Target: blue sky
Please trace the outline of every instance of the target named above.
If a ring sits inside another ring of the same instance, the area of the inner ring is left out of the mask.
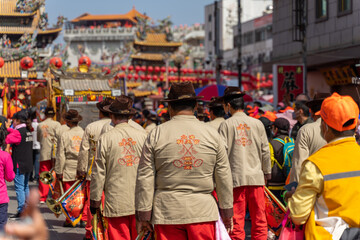
[[[183,24],[204,23],[204,6],[214,2],[214,0],[46,0],[46,10],[49,16],[49,26],[56,22],[57,16],[62,15],[66,17],[70,20],[86,12],[93,14],[123,14],[129,11],[134,6],[138,11],[142,13],[146,12],[147,15],[156,20],[165,18],[170,15],[172,20],[175,25]]]

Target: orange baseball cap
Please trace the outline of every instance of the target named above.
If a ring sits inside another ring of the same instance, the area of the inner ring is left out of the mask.
[[[268,119],[272,122],[273,122],[277,119],[276,114],[270,111],[266,111],[262,116],[267,118]]]
[[[320,115],[327,125],[336,130],[340,132],[353,129],[356,127],[358,121],[359,111],[358,105],[355,102],[350,96],[341,96],[337,93],[333,93],[332,95],[324,100],[321,106]],[[349,120],[353,120],[352,124],[344,126]]]

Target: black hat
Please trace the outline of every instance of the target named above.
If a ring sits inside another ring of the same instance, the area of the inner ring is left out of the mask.
[[[320,110],[321,108],[322,103],[326,97],[327,98],[331,96],[331,94],[329,93],[316,93],[314,96],[313,100],[308,101],[304,104],[308,107],[313,111],[316,112]]]
[[[106,106],[110,105],[110,104],[115,100],[109,97],[106,98],[100,102],[96,103],[96,107],[101,111],[106,111],[103,108]]]
[[[71,122],[76,123],[80,122],[82,120],[82,116],[80,115],[79,114],[77,110],[71,109],[70,110],[66,112],[63,116],[63,118],[67,121]]]
[[[280,130],[288,131],[290,128],[290,124],[288,120],[284,118],[277,118],[274,123],[274,126]]]
[[[55,112],[53,107],[47,107],[45,110],[45,116],[54,115],[55,115]]]
[[[117,97],[111,104],[104,107],[103,110],[112,114],[119,115],[132,115],[136,114],[136,111],[133,107],[132,109],[133,101],[130,97],[124,95],[120,95],[122,96]]]
[[[232,99],[241,97],[245,95],[245,93],[241,91],[242,90],[238,87],[229,86],[224,90],[224,94],[223,97],[220,98],[223,100]]]
[[[221,98],[217,97],[213,97],[211,100],[211,101],[208,106],[209,106],[209,108],[223,107],[223,100],[222,102]]]
[[[274,124],[267,118],[265,117],[260,117],[259,119],[263,124],[265,128],[267,128],[271,126],[272,125]]]
[[[201,96],[196,96],[194,88],[192,83],[190,82],[183,82],[179,83],[173,83],[170,89],[170,91],[167,98],[162,101],[167,102],[184,101],[189,100],[194,100],[204,98]]]

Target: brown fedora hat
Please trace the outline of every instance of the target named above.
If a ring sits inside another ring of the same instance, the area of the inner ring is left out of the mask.
[[[204,98],[201,96],[196,96],[194,88],[192,83],[190,82],[184,82],[180,83],[173,83],[170,89],[170,91],[167,98],[162,101],[167,102],[184,101],[189,100],[194,100]]]
[[[204,117],[208,116],[205,112],[203,106],[198,106],[197,109],[197,116],[200,117]]]
[[[211,100],[211,101],[208,106],[210,108],[223,107],[223,102],[221,98],[219,97],[213,97]]]
[[[241,91],[242,90],[238,87],[229,86],[224,90],[224,94],[222,98],[221,96],[221,100],[227,99],[230,98],[237,98],[241,97],[245,95],[245,93]]]
[[[113,98],[107,97],[105,99],[100,102],[96,103],[96,107],[101,111],[107,112],[104,109],[104,107],[110,105],[114,100]]]
[[[108,112],[112,114],[119,115],[132,115],[136,114],[136,111],[133,107],[132,109],[133,101],[130,97],[123,95],[120,96],[115,98],[115,100],[109,105],[103,107],[104,111]]]
[[[65,114],[64,112],[63,118],[67,121],[77,123],[81,121],[82,120],[82,116],[80,115],[79,114],[77,110],[72,109],[68,110]]]
[[[311,109],[318,107],[316,108],[320,109],[321,107],[321,103],[322,105],[323,100],[331,96],[331,93],[316,93],[314,96],[313,100],[308,101],[304,104]]]

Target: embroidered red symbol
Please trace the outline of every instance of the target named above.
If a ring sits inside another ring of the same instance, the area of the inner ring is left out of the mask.
[[[236,144],[239,145],[241,145],[245,147],[246,145],[250,145],[252,144],[252,140],[248,139],[248,133],[246,132],[250,131],[250,127],[245,124],[239,124],[238,128],[237,126],[238,136],[236,140]]]
[[[128,139],[123,138],[121,142],[118,143],[120,147],[124,147],[123,148],[122,154],[125,155],[123,158],[119,158],[117,162],[121,165],[132,166],[139,163],[139,157],[135,155],[134,144],[135,146],[136,142],[135,140],[134,142],[132,138],[126,138]]]
[[[201,141],[197,139],[196,140],[194,135],[188,135],[190,136],[182,135],[180,139],[177,139],[177,143],[178,145],[182,145],[182,149],[178,152],[183,156],[181,158],[173,161],[173,165],[178,168],[184,167],[184,170],[190,170],[194,167],[199,167],[203,164],[203,160],[201,159],[197,159],[195,155],[197,154],[197,152],[194,148],[194,145],[198,145]]]

